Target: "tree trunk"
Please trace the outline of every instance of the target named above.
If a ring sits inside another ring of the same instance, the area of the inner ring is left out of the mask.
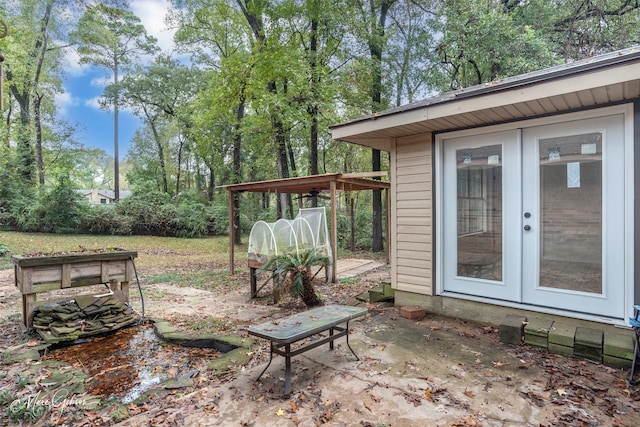
[[[183,138],[179,136],[179,142],[177,154],[177,167],[176,174],[175,193],[177,196],[180,192],[180,185],[182,165],[182,156],[183,152],[184,142]],[[188,180],[186,186],[189,187]],[[184,169],[188,170],[188,167]]]
[[[382,108],[382,54],[384,47],[384,38],[387,13],[396,0],[384,0],[380,7],[380,13],[377,21],[372,18],[371,29],[371,37],[369,41],[370,56],[372,61],[373,75],[371,90],[372,110],[373,114]],[[373,215],[372,245],[373,252],[380,252],[384,250],[383,243],[382,198],[382,194],[381,190],[373,190],[372,210]],[[379,150],[372,149],[372,171],[381,171],[381,156]]]
[[[281,121],[275,117],[272,117],[272,127],[275,131],[276,151],[276,159],[278,175],[279,179],[289,178],[289,169],[286,146],[285,133],[284,127]],[[279,195],[278,217],[281,218],[288,214],[293,218],[293,206],[290,194],[278,193]]]
[[[242,161],[241,157],[242,151],[242,142],[241,127],[245,112],[245,102],[244,93],[243,93],[237,108],[236,121],[234,130],[233,143],[234,178],[234,183],[237,184],[242,182]],[[233,217],[234,227],[238,232],[234,233],[234,244],[241,244],[241,231],[240,202],[240,195],[238,192],[234,192],[233,199],[234,213]],[[242,91],[244,92],[244,87]]]
[[[209,176],[207,192],[208,197],[208,201],[211,202],[213,201],[214,192],[215,184],[215,175],[214,170],[212,167],[208,167],[209,171]]]
[[[317,49],[318,39],[318,25],[319,1],[313,0],[313,9],[311,21],[311,33],[310,42],[309,63],[311,71],[311,89],[312,97],[311,102],[307,110],[310,117],[310,151],[309,158],[311,175],[318,175],[318,122],[319,109],[318,105],[319,101],[319,90],[320,80],[317,61],[318,57]],[[318,207],[318,199],[316,195],[311,198],[311,207]]]
[[[119,166],[119,143],[118,139],[119,127],[119,122],[118,118],[119,114],[119,90],[117,89],[118,79],[118,59],[114,58],[114,83],[115,87],[114,100],[114,201],[119,203],[120,197],[120,189]]]
[[[302,274],[303,286],[303,292],[302,299],[306,306],[311,307],[316,306],[321,304],[321,301],[318,297],[313,286],[312,281],[312,277],[310,267],[306,268],[297,274]]]
[[[155,124],[156,117],[152,117],[144,105],[143,107],[144,114],[147,118],[153,134],[156,143],[161,170],[162,184],[162,189],[164,193],[168,193],[168,181],[166,169],[166,163],[164,153],[164,149],[161,142],[160,137]]]
[[[45,185],[45,178],[43,158],[42,141],[43,140],[42,133],[41,106],[42,100],[44,95],[42,95],[36,92],[34,102],[34,119],[35,133],[36,141],[35,139],[36,157],[36,167],[38,174],[38,180],[40,185]]]

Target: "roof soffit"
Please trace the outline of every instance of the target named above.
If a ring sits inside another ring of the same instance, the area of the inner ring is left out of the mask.
[[[616,66],[582,73],[505,90],[470,96],[460,99],[438,99],[436,103],[406,110],[396,109],[391,113],[367,117],[332,127],[332,138],[362,145],[371,146],[368,141],[376,141],[376,145],[381,146],[380,141],[423,133],[444,131],[467,127],[480,126],[582,108],[587,108],[601,104],[622,101],[640,96],[640,62],[629,62]]]

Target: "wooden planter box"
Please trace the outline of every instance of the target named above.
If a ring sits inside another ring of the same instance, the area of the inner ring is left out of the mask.
[[[56,298],[45,300],[37,300],[37,294],[61,289],[76,288],[100,284],[108,284],[110,289],[119,300],[129,302],[129,282],[135,278],[133,263],[133,258],[137,257],[137,252],[114,248],[104,250],[94,251],[72,252],[60,254],[29,256],[15,255],[11,257],[14,264],[15,276],[15,286],[21,291],[23,302],[23,320],[25,327],[30,328],[32,324],[33,310],[39,306],[50,303],[68,300],[73,297]]]

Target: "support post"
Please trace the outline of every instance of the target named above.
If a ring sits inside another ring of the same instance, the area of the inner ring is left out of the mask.
[[[234,205],[233,201],[234,195],[234,191],[230,190],[228,192],[229,225],[229,266],[230,274],[233,275],[235,274],[235,268],[234,243],[235,239],[234,216]]]
[[[391,215],[390,212],[390,188],[386,188],[385,191],[386,213],[386,263],[389,264],[390,262],[390,254],[391,246],[390,231],[391,223],[390,219]]]
[[[332,180],[330,183],[330,191],[331,213],[331,236],[332,258],[332,265],[330,283],[336,283],[337,279],[337,214],[336,191],[336,181]]]

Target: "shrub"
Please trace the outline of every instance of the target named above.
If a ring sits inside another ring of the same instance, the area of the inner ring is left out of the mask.
[[[76,192],[68,176],[62,174],[57,177],[55,186],[49,191],[42,194],[39,205],[41,222],[39,226],[40,231],[50,232],[60,230],[67,232],[77,229],[80,224],[81,211],[81,207],[84,203],[81,195]]]
[[[121,200],[116,206],[116,212],[121,215],[129,218],[132,223],[132,234],[167,236],[173,235],[172,230],[172,223],[177,214],[177,209],[172,203],[170,196],[158,190],[141,193],[135,193],[125,199]]]
[[[123,235],[128,235],[132,234],[133,225],[131,218],[118,213],[114,205],[90,205],[82,214],[80,220],[80,227],[83,232],[94,234]]]
[[[218,203],[211,206],[208,210],[209,215],[208,224],[208,228],[209,234],[219,235],[223,235],[228,233],[229,221],[228,214],[228,207],[222,203]]]
[[[208,223],[207,222],[207,211],[205,206],[198,202],[183,201],[177,208],[177,215],[174,222],[175,226],[175,235],[178,237],[201,237],[207,234]]]
[[[0,243],[0,257],[4,256],[11,252],[11,251],[8,246],[7,246],[1,242]]]

